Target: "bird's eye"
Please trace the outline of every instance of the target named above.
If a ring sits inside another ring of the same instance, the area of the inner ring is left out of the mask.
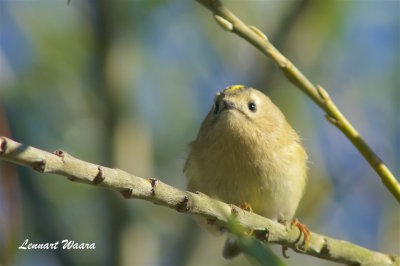
[[[254,102],[250,102],[248,105],[249,110],[253,111],[251,112],[256,112],[257,108],[256,109],[256,104]]]
[[[214,114],[217,114],[219,110],[219,102],[216,102],[215,105],[214,110]]]

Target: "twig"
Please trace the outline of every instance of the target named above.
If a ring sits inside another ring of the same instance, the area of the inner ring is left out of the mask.
[[[195,0],[207,8],[212,12],[218,24],[225,30],[235,33],[252,44],[259,50],[273,60],[286,77],[296,86],[309,96],[318,106],[326,112],[326,118],[341,131],[353,144],[368,162],[378,175],[380,176],[383,183],[396,199],[400,203],[400,185],[393,174],[380,158],[373,151],[357,131],[340,111],[331,99],[326,91],[319,85],[315,86],[284,56],[270,43],[268,39],[260,30],[253,26],[249,26],[244,23],[229,10],[222,5],[221,1],[217,0]]]
[[[400,265],[400,257],[385,254],[369,250],[346,241],[338,240],[312,232],[307,251],[299,249],[301,236],[297,227],[285,226],[261,216],[243,210],[235,206],[224,203],[211,198],[202,193],[198,194],[180,190],[153,178],[144,179],[118,169],[114,169],[89,163],[76,158],[61,150],[56,150],[53,154],[33,147],[24,145],[5,137],[0,137],[0,158],[9,161],[31,168],[41,173],[51,173],[67,177],[69,180],[108,188],[120,192],[124,198],[138,198],[182,212],[204,217],[220,228],[228,228],[232,217],[242,226],[248,229],[252,229],[256,238],[264,242],[274,243],[289,247],[296,251],[332,261],[353,265]]]

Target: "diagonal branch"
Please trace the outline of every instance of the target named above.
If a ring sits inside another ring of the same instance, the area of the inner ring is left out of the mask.
[[[232,32],[238,35],[253,45],[259,50],[273,60],[287,78],[291,82],[309,96],[319,107],[325,111],[327,119],[340,130],[349,139],[380,177],[383,183],[396,199],[400,203],[400,185],[390,170],[368,145],[358,132],[340,111],[331,99],[328,94],[321,86],[312,84],[293,64],[272,45],[264,34],[254,26],[248,26],[237,17],[218,0],[195,0],[210,10],[213,14],[218,24],[224,29]]]
[[[107,188],[120,192],[126,198],[138,198],[182,212],[204,217],[217,226],[230,229],[229,223],[233,218],[243,227],[254,230],[255,237],[261,241],[278,244],[289,247],[296,251],[327,260],[344,263],[350,265],[400,265],[400,257],[388,255],[370,250],[346,241],[338,240],[312,232],[307,251],[299,250],[300,233],[297,227],[284,226],[266,218],[243,210],[239,208],[208,197],[204,194],[183,191],[152,178],[144,179],[120,170],[101,166],[86,162],[76,158],[61,150],[57,150],[53,153],[48,152],[16,142],[6,137],[0,137],[0,159],[5,160],[31,168],[42,173],[51,173],[67,177],[69,180]]]

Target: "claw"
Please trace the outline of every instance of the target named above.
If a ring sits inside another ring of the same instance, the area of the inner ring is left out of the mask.
[[[288,247],[286,246],[282,246],[282,254],[284,258],[289,259],[290,257],[290,256],[286,254],[286,253],[288,249]]]

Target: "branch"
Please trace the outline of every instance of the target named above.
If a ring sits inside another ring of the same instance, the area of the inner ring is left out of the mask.
[[[397,200],[400,204],[400,185],[393,174],[380,158],[373,151],[357,131],[340,111],[331,99],[327,92],[319,85],[315,86],[283,55],[272,45],[264,34],[254,26],[249,26],[244,23],[229,10],[218,0],[195,0],[207,8],[212,12],[218,24],[224,29],[232,32],[238,35],[253,45],[264,54],[274,61],[279,68],[288,79],[291,82],[311,98],[319,107],[325,111],[327,120],[338,128],[353,144],[368,162],[375,171],[380,177],[382,182]]]
[[[182,212],[204,217],[211,223],[222,228],[230,228],[229,223],[234,216],[235,221],[245,228],[254,230],[254,236],[261,241],[274,243],[289,247],[295,251],[328,260],[353,265],[400,265],[400,257],[385,254],[369,250],[346,241],[338,240],[312,232],[307,251],[300,250],[298,246],[301,239],[301,234],[297,227],[285,226],[261,216],[243,210],[235,206],[224,203],[211,198],[201,193],[194,193],[183,191],[152,178],[144,179],[121,170],[97,165],[80,160],[61,150],[56,150],[53,154],[36,148],[19,143],[5,137],[0,137],[0,159],[5,160],[31,168],[41,173],[51,173],[67,177],[69,180],[107,188],[120,192],[123,197],[141,199]]]

